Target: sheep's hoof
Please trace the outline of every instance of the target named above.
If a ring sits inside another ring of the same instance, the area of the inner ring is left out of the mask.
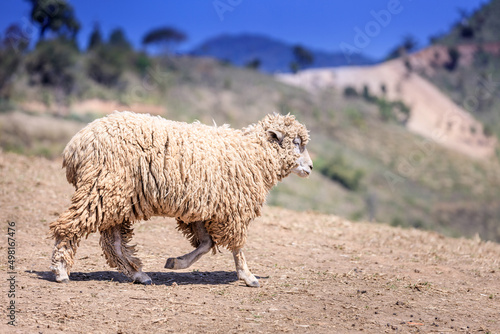
[[[164,267],[168,269],[177,269],[177,259],[175,258],[168,258]]]
[[[70,281],[68,277],[60,277],[56,276],[55,281],[58,283],[69,283],[69,281]]]
[[[247,286],[249,287],[253,287],[257,288],[260,287],[260,284],[257,278],[252,274],[248,272],[248,273],[243,272],[245,271],[239,271],[238,269],[237,274],[239,279],[244,281]]]
[[[51,271],[54,273],[55,277],[55,281],[59,283],[67,283],[69,282],[69,278],[67,272],[63,263],[60,262],[50,267]]]
[[[136,280],[132,283],[137,284],[150,285],[152,284],[152,280],[150,279],[146,279],[148,280],[140,281]]]
[[[249,282],[245,281],[246,285],[249,287],[257,288],[260,287],[260,283],[256,280],[255,281],[251,281]]]
[[[136,284],[150,285],[152,284],[152,280],[151,279],[148,275],[141,271],[136,273],[135,273],[132,278],[133,282]]]

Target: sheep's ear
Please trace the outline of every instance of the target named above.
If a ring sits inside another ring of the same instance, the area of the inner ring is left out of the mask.
[[[267,132],[269,137],[272,142],[277,142],[280,146],[282,143],[283,139],[283,135],[280,131],[274,130],[268,130]]]

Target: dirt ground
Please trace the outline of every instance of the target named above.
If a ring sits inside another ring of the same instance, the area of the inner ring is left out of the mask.
[[[350,222],[342,218],[314,213],[299,213],[276,208],[266,208],[263,216],[251,225],[245,253],[251,270],[260,278],[261,288],[249,288],[237,279],[231,254],[227,251],[204,257],[188,270],[170,271],[163,268],[168,257],[181,255],[191,250],[189,243],[176,231],[173,219],[157,218],[136,224],[135,241],[146,272],[152,277],[154,285],[144,286],[130,283],[125,277],[106,265],[95,234],[83,240],[78,251],[70,283],[61,285],[55,282],[49,269],[52,240],[47,239],[48,226],[69,204],[72,188],[66,181],[60,162],[0,153],[0,218],[2,231],[1,264],[2,333],[259,333],[335,333],[356,332],[445,333],[450,332],[473,333],[500,333],[500,244],[478,240],[451,239],[432,232],[395,228],[383,224]],[[8,222],[15,222],[15,298],[9,297]],[[16,307],[15,327],[6,324],[9,320],[7,307],[13,299]]]

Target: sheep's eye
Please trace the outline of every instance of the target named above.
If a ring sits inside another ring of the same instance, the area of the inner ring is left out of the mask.
[[[300,137],[298,137],[293,140],[295,141],[293,141],[296,147],[299,151],[301,154],[304,151],[305,147],[305,145],[302,145],[302,141]]]

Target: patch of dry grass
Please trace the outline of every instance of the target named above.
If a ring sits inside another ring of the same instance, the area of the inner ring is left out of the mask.
[[[19,112],[10,112],[12,113],[0,114],[0,145],[4,150],[29,155],[34,155],[43,156],[49,158],[55,158],[61,154],[66,144],[85,124],[56,118],[50,116],[30,115]]]

